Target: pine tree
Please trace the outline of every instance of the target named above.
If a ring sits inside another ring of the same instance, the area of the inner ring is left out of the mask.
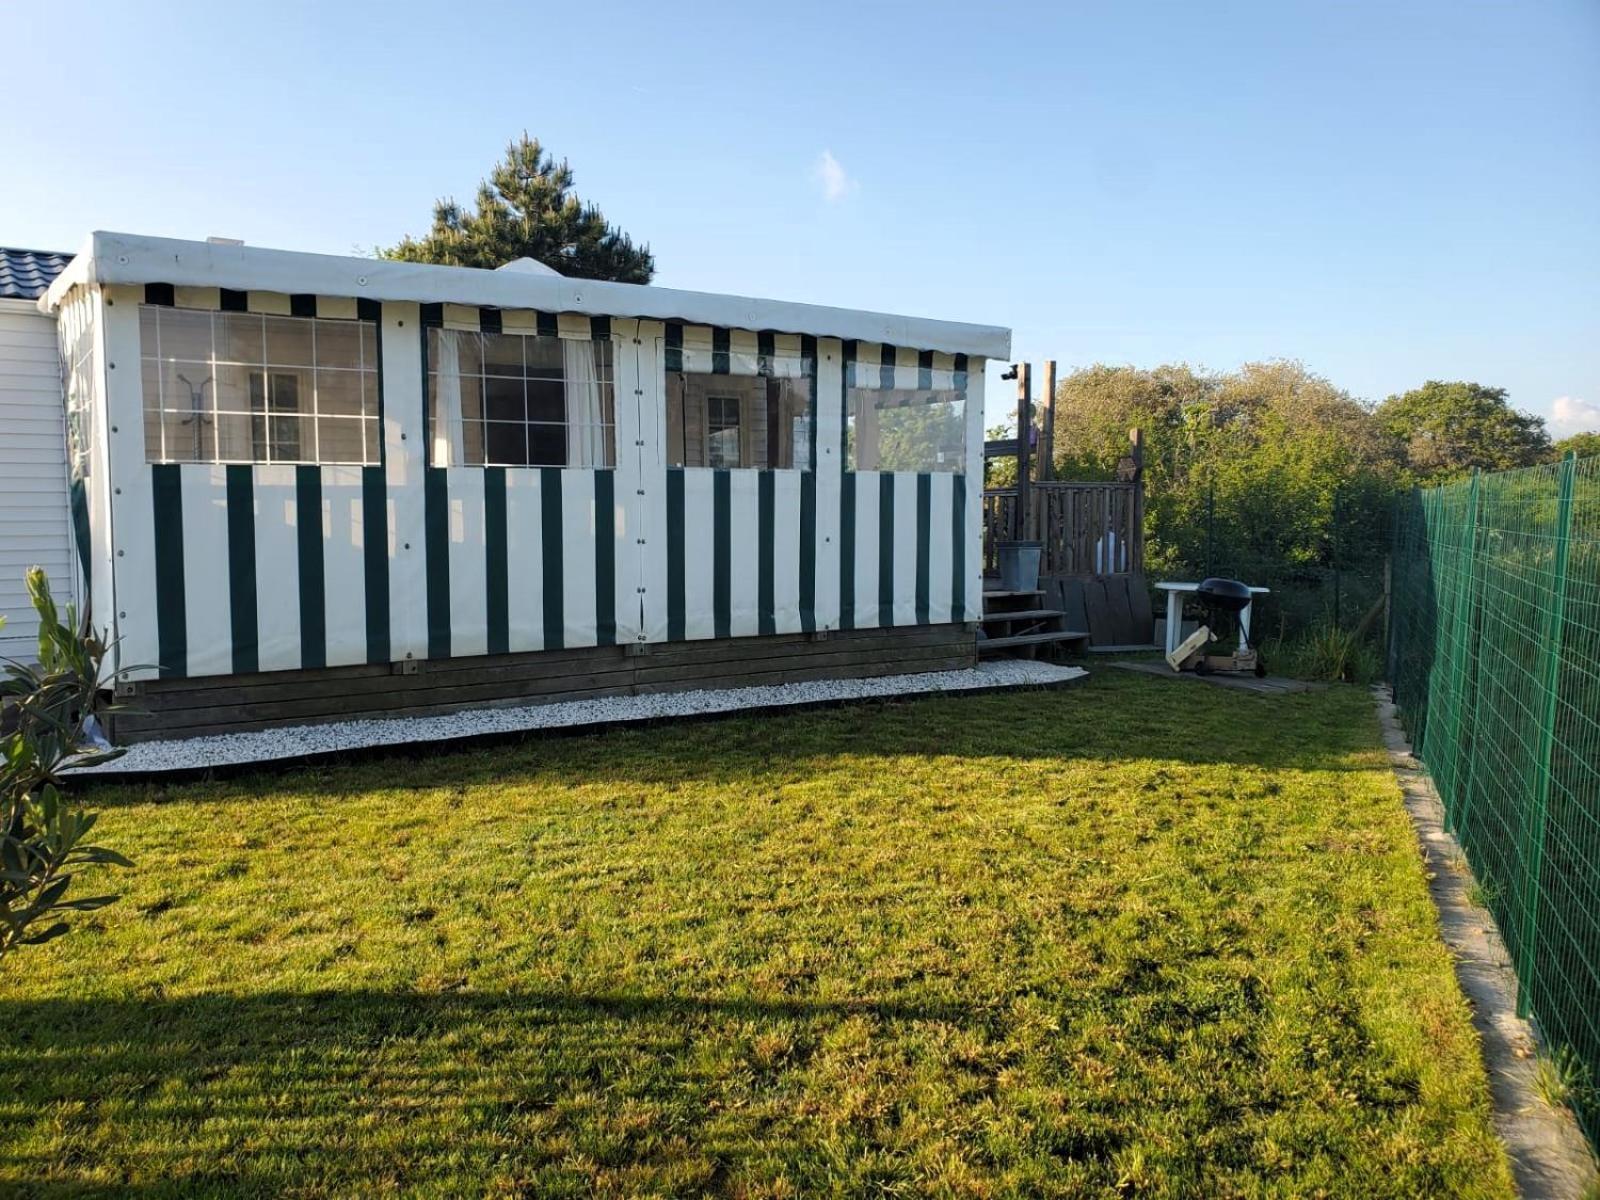
[[[565,159],[558,163],[527,133],[509,143],[505,157],[479,186],[476,210],[465,210],[452,199],[442,199],[435,203],[432,229],[420,239],[406,238],[380,255],[398,260],[493,269],[521,257],[530,257],[569,277],[646,284],[654,275],[654,259],[647,245],[637,247],[626,233],[608,223],[596,205],[583,203],[572,190],[573,174]]]

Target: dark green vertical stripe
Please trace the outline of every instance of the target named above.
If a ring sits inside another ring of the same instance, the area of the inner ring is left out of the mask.
[[[230,465],[225,468],[232,668],[235,674],[253,673],[259,670],[259,646],[253,486],[253,468],[247,465]]]
[[[776,633],[775,592],[775,474],[769,470],[758,474],[758,609],[759,633],[764,635]]]
[[[855,629],[856,599],[856,494],[857,475],[853,470],[843,473],[841,484],[840,525],[840,628],[846,630]]]
[[[301,666],[304,670],[326,666],[326,615],[324,550],[320,468],[314,465],[296,466],[296,518]]]
[[[889,471],[878,474],[879,490],[879,528],[878,532],[879,582],[878,595],[879,607],[878,626],[885,627],[894,624],[893,606],[895,591],[894,567],[895,489],[895,475]]]
[[[543,337],[559,337],[559,323],[556,313],[539,312],[535,314],[536,330],[537,335]]]
[[[962,472],[952,476],[952,597],[951,618],[953,622],[965,622],[966,550],[966,478]]]
[[[489,654],[503,654],[509,652],[509,580],[506,493],[506,475],[504,467],[486,467],[483,474],[485,535],[485,580],[487,635],[486,649]]]
[[[448,469],[441,467],[424,469],[425,541],[428,656],[434,659],[450,658],[452,645],[452,620],[450,590]]]
[[[757,335],[758,339],[758,375],[769,376],[773,374],[773,359],[775,355],[775,334],[771,331],[759,331]]]
[[[683,368],[683,325],[679,323],[668,323],[665,328],[665,361],[664,368],[667,373],[681,372]]]
[[[72,534],[80,569],[83,593],[88,603],[85,607],[92,613],[92,596],[90,591],[92,579],[90,512],[85,478],[75,469],[71,480],[69,497]],[[110,625],[109,617],[106,626]]]
[[[713,328],[712,333],[713,348],[712,361],[712,374],[729,374],[731,369],[731,335],[729,330],[725,328]]]
[[[544,649],[564,648],[565,617],[564,612],[564,537],[561,469],[548,467],[540,469],[541,503],[541,546],[542,564]]]
[[[608,470],[595,471],[596,544],[595,585],[596,589],[597,641],[598,645],[615,645],[617,640],[616,597],[615,472]]]
[[[180,468],[176,463],[151,466],[153,506],[158,665],[160,676],[183,677],[187,672],[187,640],[183,529]]]
[[[667,635],[669,641],[680,641],[686,638],[685,510],[685,473],[683,469],[668,469],[667,474],[667,607],[668,616]]]
[[[931,494],[932,476],[926,473],[920,473],[917,478],[917,545],[915,607],[917,624],[928,624],[930,619],[931,565]]]
[[[714,636],[722,638],[731,636],[731,587],[732,559],[731,534],[731,473],[720,469],[713,473],[713,602]]]
[[[800,522],[799,605],[802,630],[809,633],[816,630],[817,495],[816,474],[814,469],[800,475]]]
[[[880,375],[879,384],[881,389],[892,390],[895,385],[896,348],[890,345],[882,344],[880,354]]]
[[[381,466],[365,466],[362,473],[363,497],[363,534],[367,659],[368,663],[385,663],[391,660],[390,602],[389,589],[389,536],[385,468]]]
[[[923,390],[932,390],[932,379],[934,355],[932,350],[924,350],[919,353],[918,368],[918,389]]]

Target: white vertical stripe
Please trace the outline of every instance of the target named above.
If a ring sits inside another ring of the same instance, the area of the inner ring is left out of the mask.
[[[254,468],[255,536],[259,664],[262,671],[297,669],[301,664],[297,522],[296,467],[263,465]]]
[[[857,628],[868,628],[888,623],[892,614],[879,612],[879,525],[880,473],[875,471],[856,472],[855,491],[855,523],[856,603],[855,624]]]
[[[840,495],[843,465],[840,449],[842,432],[842,345],[837,339],[819,339],[817,347],[817,433],[815,550],[815,623],[818,630],[830,630],[839,628],[840,546]]]
[[[360,467],[321,467],[324,598],[328,666],[356,664],[366,662],[365,575],[362,477]]]
[[[645,393],[639,399],[638,439],[645,445],[635,448],[642,464],[635,489],[644,495],[630,498],[638,505],[639,520],[635,523],[646,544],[639,549],[640,586],[644,586],[644,631],[649,642],[666,641],[668,614],[667,575],[667,471],[665,465],[664,325],[656,322],[640,322],[639,346],[631,348],[636,352],[636,386]]]
[[[543,649],[543,579],[541,477],[539,470],[507,469],[506,474],[507,569],[509,601],[508,649],[512,652]]]
[[[381,364],[383,387],[383,443],[391,551],[389,574],[391,658],[397,661],[427,657],[427,596],[424,483],[425,447],[422,430],[423,382],[420,368],[422,335],[418,304],[385,302],[382,307],[381,334]]]
[[[796,471],[775,472],[774,511],[773,585],[775,629],[778,633],[799,632],[802,628],[799,611],[799,573],[801,490],[801,473]],[[823,595],[836,596],[836,584],[832,592],[824,593],[819,585],[817,598],[820,605]],[[834,552],[836,560],[836,546],[828,545],[826,549]],[[817,545],[823,546],[820,533]],[[824,627],[819,616],[818,628]],[[820,576],[821,558],[818,564]]]
[[[985,360],[973,357],[968,363],[966,470],[966,520],[967,530],[965,563],[967,576],[965,615],[967,621],[978,621],[982,614],[982,505],[984,450],[984,412]]]
[[[596,645],[597,608],[595,587],[596,521],[594,471],[572,469],[562,471],[564,636],[567,647]]]
[[[760,632],[759,614],[760,540],[758,472],[753,470],[730,470],[730,632],[732,636],[753,636]]]
[[[916,389],[919,381],[919,354],[917,350],[909,347],[896,347],[895,369],[894,374],[896,389]]]
[[[643,420],[640,409],[645,398],[636,393],[643,391],[648,396],[652,390],[640,378],[641,341],[638,321],[618,320],[612,322],[617,451],[615,459],[614,490],[616,509],[615,611],[617,644],[637,643],[641,629],[641,563],[650,537],[640,491],[644,487],[640,441],[654,438],[654,419]],[[664,507],[664,493],[656,494],[655,507]],[[641,427],[641,421],[650,428],[648,437]]]
[[[487,609],[484,507],[484,469],[477,467],[450,468],[446,526],[447,533],[452,657],[485,653],[487,649]]]
[[[114,652],[119,669],[133,665],[143,669],[128,672],[128,678],[154,678],[159,655],[155,570],[152,474],[145,455],[141,371],[129,367],[140,362],[139,305],[142,299],[142,287],[106,287],[100,308],[96,334],[97,360],[95,367],[104,390],[105,424],[97,423],[97,432],[103,428],[112,494],[112,531],[115,538],[113,564],[117,643]],[[107,361],[122,364],[118,370],[105,370]]]
[[[929,570],[929,622],[936,624],[950,621],[952,593],[952,532],[953,478],[947,471],[932,474]]]
[[[759,340],[756,333],[748,330],[735,329],[729,331],[730,365],[730,374],[755,375],[759,368]]]
[[[187,653],[187,674],[192,675],[226,674],[232,672],[231,605],[225,466],[181,466]]]
[[[917,540],[917,474],[908,472],[897,472],[894,476],[894,602],[892,623],[896,625],[910,625],[916,622]]]
[[[712,472],[705,470],[685,470],[684,475],[685,550],[685,632],[688,639],[712,638],[715,633],[714,608],[714,552],[713,547],[714,509]]]

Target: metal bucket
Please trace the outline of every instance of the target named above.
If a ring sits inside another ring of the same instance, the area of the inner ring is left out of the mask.
[[[1029,592],[1037,590],[1042,552],[1042,541],[1011,541],[997,543],[996,548],[1001,590],[1016,592]]]

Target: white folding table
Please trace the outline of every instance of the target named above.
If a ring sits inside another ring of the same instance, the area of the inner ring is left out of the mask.
[[[1170,656],[1181,642],[1183,597],[1198,592],[1199,582],[1165,581],[1156,583],[1157,590],[1167,593],[1167,611],[1165,637],[1165,652]],[[1239,613],[1241,648],[1248,643],[1253,602]],[[1269,588],[1250,586],[1249,590],[1252,596],[1269,594]]]

